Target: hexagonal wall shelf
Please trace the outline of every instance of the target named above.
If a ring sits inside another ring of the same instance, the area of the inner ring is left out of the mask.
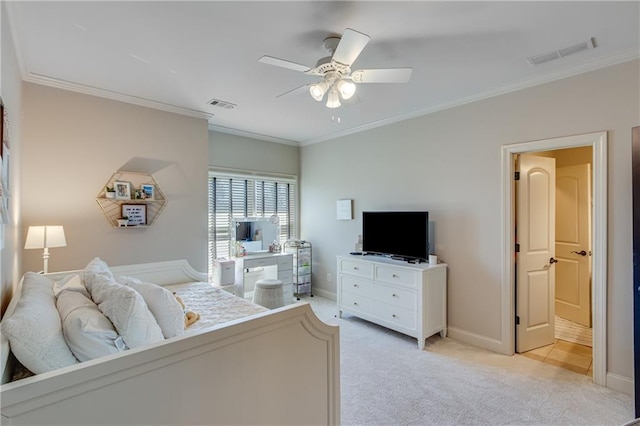
[[[166,199],[159,185],[152,175],[143,173],[117,171],[110,178],[95,198],[110,224],[115,227],[128,229],[149,226],[153,223],[162,211],[166,203]],[[118,220],[123,216],[130,216],[128,225],[120,225]],[[113,196],[107,193],[107,187],[114,189]]]

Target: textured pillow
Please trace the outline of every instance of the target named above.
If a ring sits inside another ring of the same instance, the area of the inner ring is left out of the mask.
[[[65,277],[59,281],[53,282],[53,292],[56,299],[64,291],[69,291],[78,292],[90,299],[90,296],[82,282],[80,276],[76,274]]]
[[[156,284],[143,282],[135,278],[126,276],[120,276],[115,279],[121,284],[129,286],[141,295],[160,327],[165,338],[170,338],[184,334],[185,326],[185,316],[183,308],[172,293],[163,287]]]
[[[59,294],[56,305],[62,321],[63,333],[69,347],[77,359],[82,362],[124,350],[126,346],[122,338],[116,331],[113,325],[92,300],[80,292],[66,289]]]
[[[93,300],[104,314],[113,324],[118,333],[122,336],[126,345],[131,349],[139,346],[164,340],[162,332],[155,318],[148,308],[142,296],[130,287],[122,285],[104,275],[95,275],[92,279],[91,296]]]
[[[108,266],[105,262],[100,259],[97,257],[90,261],[82,272],[82,281],[87,290],[91,293],[92,291],[92,285],[95,278],[99,276],[104,276],[112,280],[114,279],[113,275]]]
[[[78,362],[67,345],[63,335],[61,321],[55,303],[51,280],[42,275],[31,272],[26,272],[23,278],[22,292],[20,298],[12,315],[2,321],[1,328],[2,332],[9,340],[12,352],[21,363],[32,372],[38,374],[75,364]]]

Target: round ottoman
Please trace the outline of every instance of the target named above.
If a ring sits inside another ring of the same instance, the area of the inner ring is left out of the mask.
[[[278,308],[284,306],[283,285],[282,280],[272,279],[263,279],[256,281],[253,296],[253,302],[270,309]]]

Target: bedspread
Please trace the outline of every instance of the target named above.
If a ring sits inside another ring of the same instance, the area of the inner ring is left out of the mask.
[[[201,318],[193,324],[188,327],[187,331],[198,330],[259,313],[269,311],[269,309],[235,296],[223,290],[208,283],[202,282],[190,282],[188,283],[168,285],[165,288],[181,297],[187,310],[193,311],[199,313]]]

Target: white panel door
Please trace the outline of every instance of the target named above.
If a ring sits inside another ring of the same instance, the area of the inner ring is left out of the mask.
[[[555,279],[555,159],[525,154],[520,156],[520,180],[516,183],[517,197],[517,241],[520,248],[516,256],[516,314],[518,318],[516,325],[516,352],[523,352],[554,343]]]
[[[556,168],[556,254],[558,261],[556,265],[556,284],[555,301],[556,315],[591,328],[591,240],[590,236],[591,222],[591,168],[589,164]]]

